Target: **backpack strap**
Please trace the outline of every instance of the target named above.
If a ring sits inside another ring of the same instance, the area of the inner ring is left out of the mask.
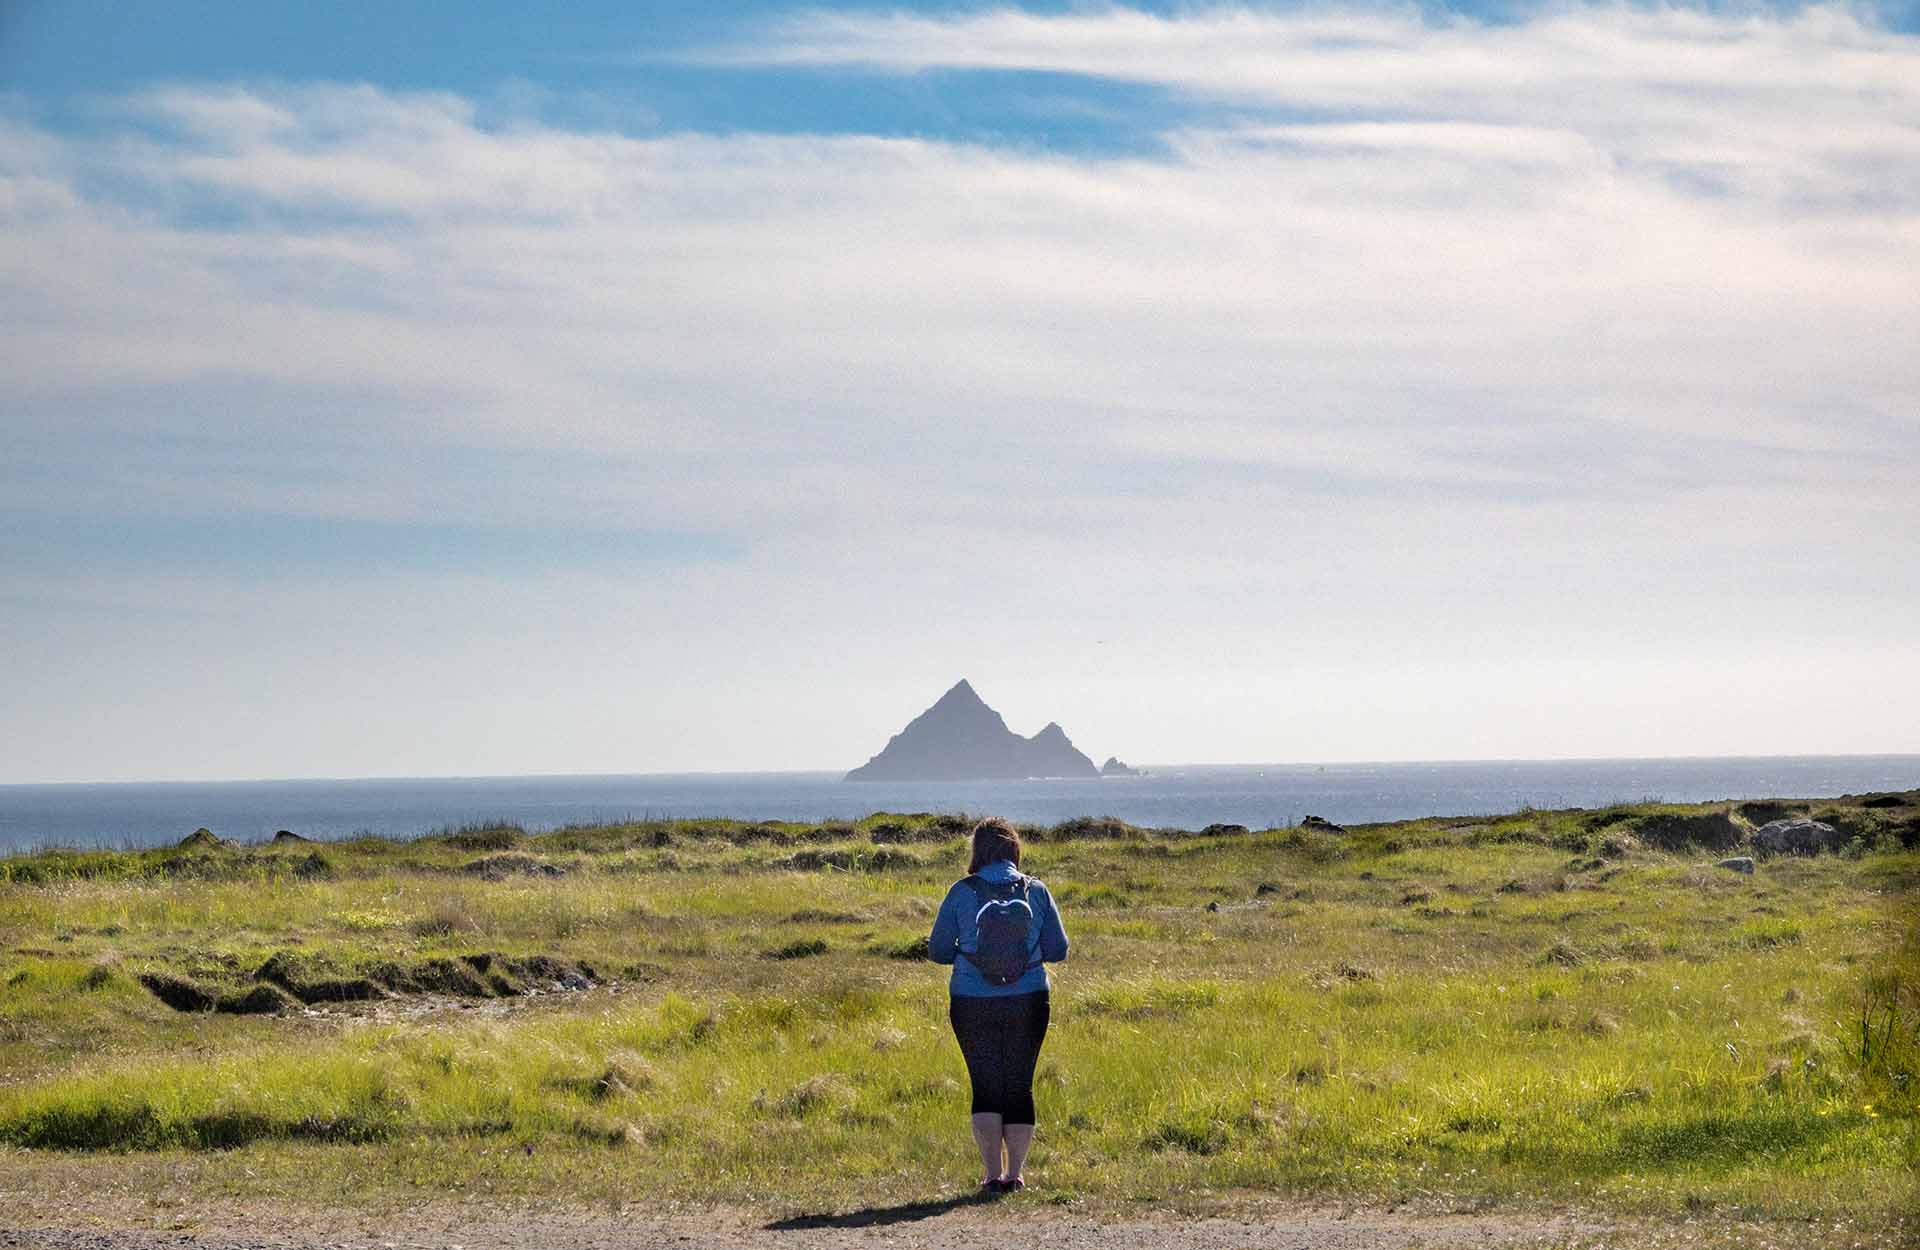
[[[989,901],[994,901],[1002,898],[995,883],[989,882],[980,874],[972,874],[962,880],[973,892],[977,903],[983,905]],[[1018,874],[1012,883],[1015,887],[1014,892],[1006,897],[1017,897],[1027,901],[1029,897],[1029,885],[1032,879],[1024,874]]]

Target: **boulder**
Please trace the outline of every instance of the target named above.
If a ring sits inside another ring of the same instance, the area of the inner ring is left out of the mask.
[[[1727,857],[1716,862],[1715,866],[1721,868],[1751,875],[1755,870],[1755,860],[1750,856]]]
[[[1806,818],[1774,820],[1755,830],[1751,839],[1754,851],[1764,854],[1792,854],[1811,855],[1823,850],[1839,849],[1847,836],[1830,824]]]
[[[229,844],[215,835],[207,827],[200,827],[177,843],[177,848],[186,849],[202,848],[211,849],[226,848]]]
[[[1325,833],[1343,833],[1348,832],[1345,828],[1318,815],[1306,815],[1301,822],[1301,828],[1316,830]]]

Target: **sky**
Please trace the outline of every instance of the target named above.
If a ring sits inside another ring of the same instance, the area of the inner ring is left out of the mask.
[[[963,676],[1022,733],[1056,719],[1089,755],[1156,763],[1920,752],[1920,8],[1889,5],[802,5],[745,3],[307,5],[0,3],[0,782],[851,768]]]

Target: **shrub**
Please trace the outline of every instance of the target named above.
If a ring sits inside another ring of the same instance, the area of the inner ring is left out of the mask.
[[[1122,840],[1137,839],[1143,836],[1144,831],[1114,817],[1103,816],[1099,817],[1078,817],[1048,827],[1032,829],[1031,834],[1035,841],[1066,842],[1084,840]]]
[[[437,836],[448,845],[467,851],[504,851],[517,847],[528,835],[520,825],[503,822],[484,822],[462,826]]]
[[[1697,814],[1655,813],[1642,818],[1636,829],[1637,836],[1649,846],[1666,851],[1681,851],[1694,847],[1716,851],[1732,849],[1744,840],[1745,832],[1725,810]]]

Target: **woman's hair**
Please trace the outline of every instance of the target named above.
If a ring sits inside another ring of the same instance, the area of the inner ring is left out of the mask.
[[[1020,863],[1022,847],[1019,835],[1010,823],[998,817],[991,817],[981,821],[973,830],[971,859],[968,871],[970,875],[978,872],[989,863],[1002,860],[1009,861],[1017,867]]]

